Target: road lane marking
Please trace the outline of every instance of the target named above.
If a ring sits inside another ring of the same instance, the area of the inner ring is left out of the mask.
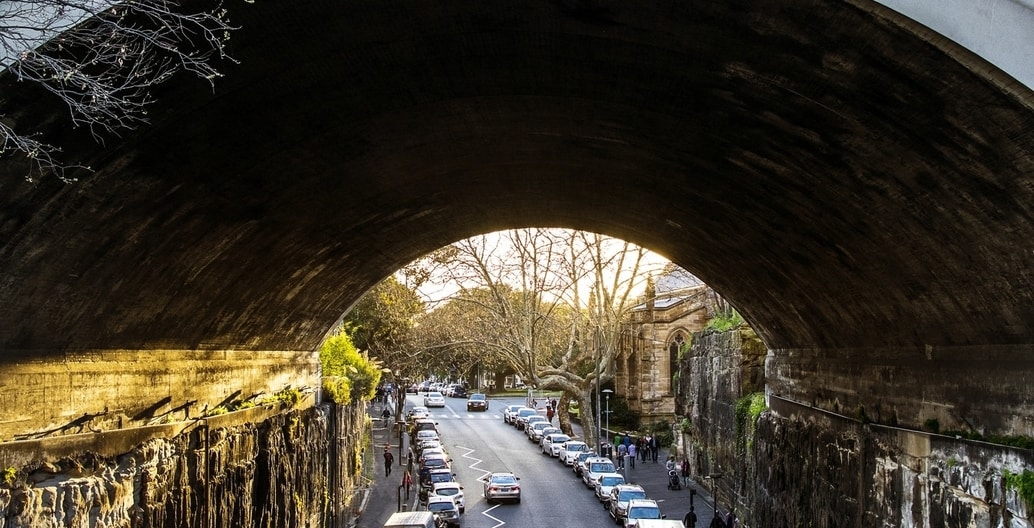
[[[496,504],[481,513],[483,515],[491,519],[497,523],[490,528],[497,528],[506,524],[506,522],[491,515],[488,513],[500,506],[500,504]]]

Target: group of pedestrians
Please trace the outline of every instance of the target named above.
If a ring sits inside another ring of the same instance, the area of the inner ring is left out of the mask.
[[[656,437],[648,434],[633,440],[629,434],[626,432],[615,435],[614,443],[617,456],[618,467],[623,468],[627,466],[631,468],[635,468],[635,463],[637,459],[644,463],[650,461],[657,464],[660,446]]]

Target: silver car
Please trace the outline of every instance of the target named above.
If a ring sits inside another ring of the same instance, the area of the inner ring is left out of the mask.
[[[484,495],[488,503],[503,500],[511,500],[517,503],[521,502],[521,491],[519,483],[519,478],[512,473],[504,472],[492,473],[483,479],[484,485]]]

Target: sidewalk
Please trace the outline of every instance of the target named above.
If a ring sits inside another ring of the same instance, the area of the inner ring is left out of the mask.
[[[373,419],[372,442],[372,452],[366,454],[366,467],[372,467],[374,483],[370,490],[362,513],[354,525],[355,528],[380,528],[383,521],[396,511],[415,509],[417,500],[417,487],[415,483],[408,500],[400,486],[407,464],[406,455],[409,447],[407,434],[402,435],[403,443],[400,455],[398,430],[394,426],[384,427],[380,419],[381,404],[369,403],[368,412]],[[697,526],[688,528],[708,528],[714,515],[714,506],[708,481],[699,482],[691,480],[688,486],[683,485],[680,490],[669,490],[667,472],[664,463],[669,453],[668,448],[660,448],[657,462],[636,460],[634,469],[629,463],[623,471],[627,481],[641,485],[651,499],[657,500],[666,518],[681,521],[690,509],[690,490],[695,490],[694,509],[697,516]],[[389,445],[395,459],[392,474],[385,476],[382,454],[385,443]],[[576,437],[584,438],[581,424],[574,422],[572,426]],[[604,520],[610,521],[606,513],[602,513]],[[724,515],[726,508],[720,508],[720,515]]]

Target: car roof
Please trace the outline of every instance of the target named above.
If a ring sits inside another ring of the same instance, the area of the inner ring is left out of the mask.
[[[448,496],[428,495],[427,501],[429,504],[433,502],[448,502],[451,504],[455,505],[454,499]]]
[[[460,483],[456,481],[447,481],[445,482],[439,482],[433,483],[433,489],[437,489],[441,488],[452,487],[458,488],[461,487]]]
[[[615,486],[615,489],[619,491],[631,490],[646,491],[641,485],[633,483],[626,483],[628,482]]]
[[[659,507],[657,501],[652,499],[630,499],[628,507],[631,508],[634,506],[643,507]]]
[[[620,473],[614,472],[602,472],[604,473],[599,473],[597,477],[599,478],[610,477],[619,477],[623,479],[624,479],[624,475]]]

